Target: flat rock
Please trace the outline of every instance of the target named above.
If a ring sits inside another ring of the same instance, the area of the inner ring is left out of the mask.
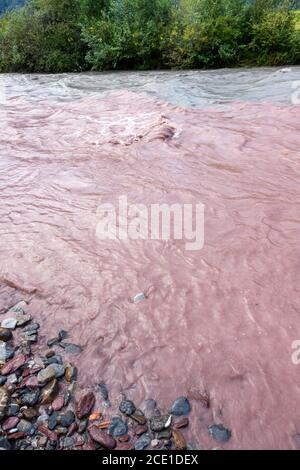
[[[50,365],[40,371],[37,377],[40,384],[43,384],[48,382],[54,379],[55,378],[59,378],[63,376],[65,372],[65,368],[63,365],[57,364],[50,364]]]
[[[19,421],[19,418],[17,417],[11,417],[9,418],[8,418],[3,422],[2,427],[3,431],[7,432],[8,431],[14,428],[18,425]]]
[[[1,323],[1,327],[4,328],[8,329],[13,330],[16,328],[17,323],[17,319],[15,318],[6,318],[8,319],[4,319]]]
[[[89,415],[93,408],[95,404],[95,397],[93,392],[89,392],[87,393],[86,393],[80,397],[76,404],[76,414],[78,419],[80,419],[84,418]]]
[[[136,441],[135,446],[135,450],[143,450],[150,446],[151,440],[149,436],[143,435]]]
[[[31,390],[25,393],[21,396],[20,401],[22,405],[33,406],[38,402],[40,394],[40,392],[37,388],[37,390]]]
[[[30,322],[32,318],[31,315],[27,314],[17,314],[16,317],[17,324],[16,325],[17,327],[21,327],[25,325]]]
[[[1,372],[2,375],[8,375],[14,372],[24,365],[26,362],[26,356],[22,354],[21,354],[17,356],[16,356],[8,362],[5,365],[2,369]]]
[[[115,439],[106,433],[106,432],[99,429],[95,426],[91,426],[88,430],[90,435],[92,439],[106,449],[107,449],[111,450],[115,448],[117,443],[116,443]]]

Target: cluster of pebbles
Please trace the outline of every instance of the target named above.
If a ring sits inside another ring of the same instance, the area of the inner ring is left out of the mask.
[[[120,403],[118,416],[110,417],[104,415],[110,406],[108,392],[104,383],[100,383],[94,391],[75,393],[77,374],[77,368],[63,358],[63,353],[78,354],[83,350],[80,346],[67,342],[68,332],[61,330],[58,335],[47,342],[47,349],[42,354],[33,352],[33,345],[38,342],[39,324],[33,322],[31,316],[26,311],[24,301],[9,310],[10,316],[1,322],[0,333],[0,450],[42,450],[98,450],[102,449],[117,450],[172,449],[183,450],[191,448],[187,443],[182,432],[189,424],[188,415],[192,409],[187,397],[179,397],[171,406],[167,414],[162,415],[154,400],[146,400],[143,410],[137,409],[133,402],[123,396]],[[231,436],[231,432],[222,426],[213,425],[208,429],[211,436],[219,442],[227,442]],[[98,411],[96,405],[100,398],[104,406]]]

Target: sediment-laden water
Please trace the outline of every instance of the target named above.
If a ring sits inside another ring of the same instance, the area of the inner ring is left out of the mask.
[[[197,400],[192,401],[193,410],[188,438],[203,448],[215,447],[206,429],[213,422],[222,423],[232,430],[232,437],[225,448],[241,449],[256,448],[278,449],[295,448],[294,435],[300,432],[300,367],[292,362],[292,343],[300,338],[300,248],[300,109],[296,95],[295,81],[300,80],[300,67],[286,70],[268,69],[213,71],[91,74],[73,75],[1,75],[0,80],[2,86],[0,116],[0,183],[1,195],[0,218],[0,307],[4,309],[22,298],[30,300],[30,310],[51,338],[59,329],[68,330],[74,341],[85,347],[77,361],[81,388],[104,381],[110,389],[113,405],[122,391],[138,405],[146,398],[154,397],[165,410],[176,397],[207,389],[211,398],[211,410],[204,410]],[[132,203],[205,204],[205,245],[201,251],[187,251],[182,240],[101,241],[96,237],[97,209],[102,202],[116,204],[123,194]],[[134,304],[131,298],[139,292],[147,293],[146,301]]]

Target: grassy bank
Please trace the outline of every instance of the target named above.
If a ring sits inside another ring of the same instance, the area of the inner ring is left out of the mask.
[[[87,70],[127,69],[192,68],[227,67],[249,65],[272,65],[295,64],[300,62],[300,11],[291,10],[292,3],[286,0],[150,0],[76,0],[30,0],[26,6],[16,11],[6,13],[0,21],[0,72],[71,72]]]

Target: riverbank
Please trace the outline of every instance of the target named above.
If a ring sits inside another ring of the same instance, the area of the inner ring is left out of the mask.
[[[112,415],[108,388],[101,380],[83,391],[76,387],[80,371],[64,357],[66,353],[77,356],[82,353],[82,346],[71,343],[67,332],[61,329],[56,337],[46,340],[39,324],[35,322],[29,312],[30,308],[24,300],[9,309],[6,313],[2,312],[0,332],[0,450],[97,450],[101,449],[118,450],[142,450],[146,449],[159,450],[170,450],[201,449],[200,445],[188,443],[185,437],[185,429],[190,425],[188,416],[192,411],[190,399],[186,397],[180,397],[173,402],[167,412],[162,413],[154,399],[146,400],[142,409],[138,409],[123,393],[120,398],[118,414]],[[207,430],[213,440],[220,445],[229,441],[232,433],[222,425],[213,423]],[[200,401],[204,408],[210,408],[210,401],[208,393],[199,391],[190,398]]]

